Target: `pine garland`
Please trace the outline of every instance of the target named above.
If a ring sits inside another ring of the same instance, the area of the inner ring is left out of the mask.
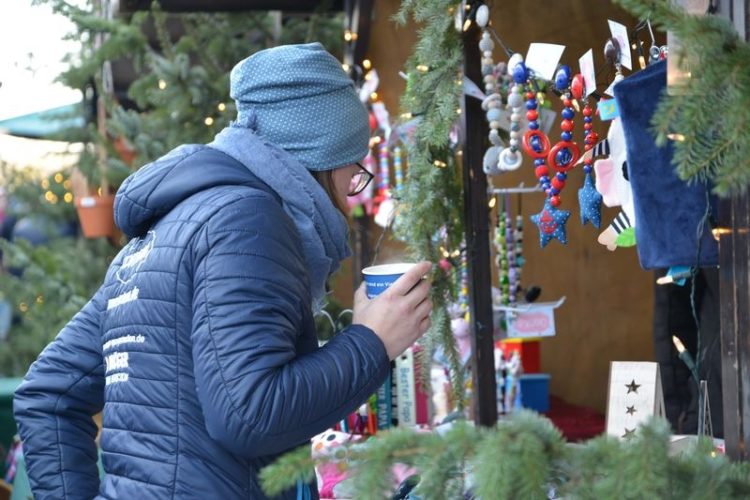
[[[669,454],[670,426],[664,419],[655,419],[640,427],[634,438],[624,441],[605,435],[581,444],[566,444],[559,432],[549,420],[532,412],[520,410],[494,428],[478,428],[463,422],[457,422],[445,433],[421,433],[401,428],[381,433],[363,444],[355,444],[337,450],[337,456],[346,456],[346,460],[338,463],[352,477],[353,497],[364,500],[388,498],[392,464],[399,463],[414,467],[420,480],[414,492],[418,497],[432,500],[463,498],[466,491],[482,499],[529,499],[568,498],[572,499],[705,498],[739,499],[750,497],[750,463],[730,463],[726,457],[715,454],[711,440],[705,439],[680,454]],[[276,495],[293,486],[302,477],[299,467],[310,468],[315,464],[331,462],[331,458],[311,459],[309,446],[305,446],[264,469],[261,474],[261,483],[267,495]]]
[[[675,94],[663,94],[652,121],[658,144],[665,145],[669,134],[681,134],[685,138],[674,143],[673,163],[679,176],[684,180],[710,181],[717,196],[727,197],[745,193],[750,185],[750,137],[747,133],[750,119],[746,111],[750,105],[750,45],[741,38],[727,19],[713,15],[691,15],[668,0],[614,0],[635,15],[675,34],[685,45],[678,51],[671,47],[669,57],[677,57],[693,74]]]
[[[406,145],[409,167],[400,200],[398,234],[407,244],[412,257],[417,260],[427,260],[436,263],[444,257],[440,247],[456,250],[460,247],[462,230],[461,211],[462,204],[460,170],[454,160],[455,154],[451,147],[449,136],[456,119],[461,93],[462,42],[459,33],[455,30],[451,13],[455,6],[454,0],[405,0],[395,18],[402,25],[406,23],[410,14],[415,22],[422,25],[414,51],[407,63],[408,84],[401,103],[404,113],[419,119],[413,140]],[[464,377],[451,328],[447,305],[454,297],[450,277],[439,270],[434,273],[431,298],[434,306],[431,331],[423,338],[421,355],[423,371],[422,381],[428,380],[428,371],[436,346],[441,346],[449,359],[454,398],[459,408],[464,408]]]

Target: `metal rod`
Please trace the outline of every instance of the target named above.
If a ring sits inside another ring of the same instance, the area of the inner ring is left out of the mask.
[[[543,193],[544,191],[539,187],[514,187],[510,188],[493,188],[489,190],[490,193],[495,194],[513,194],[536,193]]]

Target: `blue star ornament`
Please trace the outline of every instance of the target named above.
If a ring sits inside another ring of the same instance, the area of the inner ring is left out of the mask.
[[[589,222],[597,228],[599,228],[601,223],[601,211],[602,195],[596,190],[593,179],[590,173],[586,173],[584,185],[578,192],[578,196],[580,209],[580,215],[582,226]]]
[[[563,244],[567,244],[565,228],[565,224],[570,216],[570,211],[560,210],[550,204],[549,198],[547,199],[541,213],[531,216],[532,222],[539,228],[540,236],[540,244],[543,249],[548,244],[550,240],[555,239],[559,240]]]

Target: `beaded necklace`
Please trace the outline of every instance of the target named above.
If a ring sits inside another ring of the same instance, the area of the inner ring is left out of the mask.
[[[499,135],[502,99],[498,85],[495,65],[493,59],[494,44],[487,26],[489,18],[489,13],[486,5],[481,5],[482,13],[478,12],[476,17],[477,23],[482,29],[482,35],[478,45],[482,54],[481,63],[481,70],[483,77],[486,98],[482,101],[482,107],[485,111],[490,131],[488,136],[491,145],[485,153],[483,161],[483,171],[488,175],[497,175],[501,173],[501,168],[498,163],[499,152],[504,143]]]
[[[573,156],[577,148],[573,148],[569,143],[570,137],[565,133],[572,131],[572,119],[570,123],[570,130],[565,130],[569,125],[563,125],[562,142],[557,144],[553,155],[549,139],[540,128],[539,121],[538,104],[533,84],[528,70],[523,62],[518,62],[514,67],[513,72],[514,80],[518,83],[526,82],[527,86],[526,98],[527,118],[529,122],[529,129],[523,136],[523,147],[527,154],[534,159],[535,173],[539,183],[546,194],[544,206],[541,212],[530,217],[532,221],[540,230],[540,244],[543,249],[551,239],[558,239],[563,245],[567,243],[565,224],[570,216],[570,211],[557,209],[560,203],[560,194],[565,185],[567,175],[564,169],[574,162],[567,155]],[[559,170],[553,179],[549,179],[549,167],[546,164],[548,160]]]

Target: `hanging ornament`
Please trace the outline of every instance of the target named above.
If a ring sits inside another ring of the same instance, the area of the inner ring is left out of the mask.
[[[460,278],[459,301],[461,309],[464,313],[468,313],[469,299],[469,292],[468,290],[469,284],[467,251],[464,244],[461,252],[460,269]]]
[[[561,140],[552,147],[548,154],[547,161],[558,173],[557,177],[564,182],[568,175],[561,175],[574,168],[577,161],[580,156],[580,151],[578,146],[573,139],[573,135],[575,111],[571,97],[570,86],[570,68],[566,65],[562,65],[555,75],[555,86],[557,90],[563,94],[563,100],[564,108],[562,112],[563,119],[561,123]]]
[[[604,49],[604,56],[607,63],[614,67],[616,72],[614,80],[610,86],[605,92],[607,95],[614,95],[612,90],[615,84],[624,79],[624,75],[622,73],[622,67],[620,62],[621,56],[621,48],[616,38],[609,38],[605,44]]]
[[[503,208],[498,213],[495,236],[494,240],[496,253],[496,264],[498,268],[498,276],[500,296],[500,303],[507,306],[510,302],[510,288],[509,265],[507,250],[507,214]]]
[[[508,304],[512,305],[516,303],[516,294],[518,286],[518,277],[515,257],[514,234],[513,222],[510,213],[510,197],[506,194],[504,215],[505,219],[505,247],[506,259],[508,263]]]
[[[551,204],[550,198],[548,198],[541,212],[538,214],[531,216],[531,220],[536,224],[540,232],[540,242],[542,249],[548,244],[550,240],[555,239],[559,240],[563,244],[567,244],[565,225],[571,213],[565,210],[560,210]]]
[[[560,194],[564,187],[567,176],[566,171],[558,171],[554,178],[550,179],[549,174],[549,169],[545,162],[551,157],[558,164],[566,165],[571,162],[569,158],[557,158],[557,154],[552,156],[549,138],[540,129],[537,97],[527,69],[522,61],[514,66],[514,81],[528,81],[526,97],[527,118],[529,122],[529,129],[523,136],[523,148],[530,157],[534,158],[535,174],[541,187],[547,195],[543,210],[530,218],[538,226],[540,233],[540,243],[543,249],[551,239],[558,239],[561,243],[567,244],[565,225],[571,212],[557,209],[561,201]],[[569,142],[572,135],[572,120],[570,120],[570,130],[565,130],[569,125],[564,125],[561,143]],[[571,146],[566,149],[561,146],[556,153],[563,151],[575,151]]]
[[[509,146],[503,149],[500,153],[498,160],[498,166],[501,170],[508,171],[516,170],[521,166],[523,158],[519,151],[519,145],[521,113],[524,107],[523,90],[523,86],[525,83],[525,74],[521,73],[517,79],[509,64],[507,73],[512,74],[514,82],[508,95],[508,107],[511,108],[510,123],[511,121]],[[519,63],[523,63],[523,57],[519,54],[514,54],[513,62],[517,65]]]
[[[523,256],[523,219],[522,212],[519,207],[516,217],[515,227],[513,235],[514,253],[513,259],[516,272],[516,286],[514,292],[517,298],[522,293],[521,278],[522,267],[524,266],[525,260]]]
[[[584,174],[584,185],[578,192],[580,215],[582,225],[591,222],[596,228],[600,228],[601,218],[601,211],[602,195],[596,190],[592,174],[593,168],[594,154],[585,155],[583,168]],[[584,145],[584,151],[587,152],[594,148],[598,140],[598,134],[593,131],[593,111],[589,103],[588,98],[584,102],[583,115],[585,135]],[[581,74],[576,74],[571,85],[571,92],[574,98],[580,100],[586,95],[585,86],[583,78]]]
[[[390,221],[394,210],[394,203],[391,197],[390,184],[389,150],[386,141],[382,140],[379,145],[379,151],[378,155],[379,165],[377,193],[375,199],[376,206],[374,219],[375,223],[382,227],[386,227]]]
[[[396,146],[393,151],[393,161],[395,180],[395,190],[396,198],[400,199],[403,186],[403,176],[402,155],[402,151],[400,147]]]
[[[485,153],[483,160],[483,170],[486,175],[498,175],[502,171],[498,164],[501,149],[504,145],[499,135],[502,99],[497,84],[497,77],[495,73],[495,65],[493,61],[493,54],[494,44],[487,26],[489,19],[489,11],[486,5],[481,5],[478,10],[482,10],[482,14],[475,16],[476,22],[482,30],[482,34],[479,44],[479,48],[482,54],[481,63],[481,70],[485,87],[485,98],[482,103],[482,107],[485,111],[490,130],[489,135],[490,146]]]

